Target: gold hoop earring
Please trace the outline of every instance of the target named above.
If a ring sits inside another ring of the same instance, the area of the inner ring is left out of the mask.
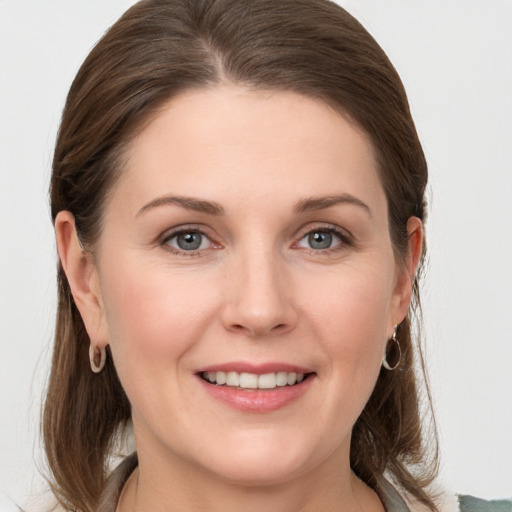
[[[105,348],[101,348],[97,346],[94,346],[91,342],[89,349],[89,354],[90,364],[92,372],[96,373],[100,373],[103,369],[105,365],[106,359],[106,352]]]
[[[401,361],[401,348],[399,343],[397,339],[397,333],[398,325],[395,325],[393,335],[387,342],[385,351],[382,362],[382,366],[387,370],[392,371],[396,369],[399,365]]]

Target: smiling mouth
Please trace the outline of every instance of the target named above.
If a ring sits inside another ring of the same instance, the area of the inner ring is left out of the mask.
[[[306,380],[313,373],[278,372],[274,372],[263,374],[258,374],[243,372],[241,373],[233,371],[226,372],[220,371],[215,371],[211,372],[201,372],[199,375],[205,382],[219,386],[248,390],[270,390],[282,387],[294,386]]]

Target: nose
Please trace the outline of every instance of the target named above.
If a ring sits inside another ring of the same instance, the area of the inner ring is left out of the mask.
[[[275,255],[270,251],[255,251],[250,254],[240,255],[230,268],[227,274],[226,290],[222,319],[225,328],[232,332],[237,332],[253,338],[263,338],[288,332],[294,328],[297,322],[298,316],[293,303],[293,291],[291,285],[291,280],[284,263],[279,261],[279,256]]]

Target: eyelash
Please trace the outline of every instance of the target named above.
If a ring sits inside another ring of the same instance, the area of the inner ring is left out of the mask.
[[[303,247],[303,249],[315,255],[331,253],[343,250],[354,245],[352,235],[346,231],[333,226],[319,225],[314,227],[308,226],[307,230],[303,232],[297,242],[293,244],[296,245],[313,233],[331,234],[339,239],[339,243],[331,247],[328,247],[324,249],[316,249],[309,247]]]
[[[199,226],[186,226],[162,235],[160,243],[165,249],[176,255],[188,257],[196,257],[201,255],[203,251],[212,247],[219,248],[222,246],[214,242],[211,236],[205,233],[203,229]],[[332,247],[328,247],[323,249],[315,249],[311,247],[300,248],[316,255],[320,254],[331,253],[342,250],[353,245],[353,241],[352,237],[348,232],[332,226],[319,225],[303,231],[297,241],[293,243],[292,247],[296,246],[303,240],[310,235],[314,233],[331,234],[339,239],[339,243]],[[179,249],[170,245],[170,241],[183,234],[196,234],[209,240],[209,247],[207,248],[192,250]]]
[[[201,227],[197,226],[185,226],[164,235],[160,243],[167,250],[176,255],[188,257],[195,257],[200,256],[205,249],[189,250],[185,250],[174,247],[169,244],[171,240],[185,234],[196,234],[207,239],[209,242],[209,246],[216,245],[221,246],[214,243],[211,236],[207,235]]]

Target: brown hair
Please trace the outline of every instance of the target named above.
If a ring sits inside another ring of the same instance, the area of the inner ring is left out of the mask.
[[[79,238],[86,250],[93,250],[101,231],[103,205],[122,168],[124,150],[134,136],[169,99],[186,89],[210,87],[226,81],[252,88],[291,91],[322,100],[350,118],[370,136],[376,152],[381,179],[387,196],[392,243],[399,262],[408,248],[407,221],[411,216],[425,217],[424,195],[427,179],[427,167],[400,78],[380,47],[360,23],[338,6],[326,0],[143,0],[128,10],[91,51],[72,84],[64,110],[54,156],[51,186],[51,207],[53,220],[59,211],[68,210],[74,215]],[[66,508],[93,512],[108,476],[107,461],[120,430],[130,417],[130,405],[119,381],[109,353],[105,370],[99,376],[90,372],[88,355],[89,339],[73,299],[61,266],[58,270],[58,311],[53,360],[43,419],[44,442],[56,496]],[[392,372],[382,370],[372,395],[352,432],[351,465],[357,475],[375,489],[384,471],[417,500],[436,510],[432,495],[425,489],[437,472],[437,441],[434,424],[432,440],[427,440],[417,380],[427,383],[419,342],[414,349],[410,331],[414,306],[419,306],[418,282],[416,277],[410,313],[398,331],[403,356],[400,368]],[[426,385],[426,410],[430,411],[430,396]]]

